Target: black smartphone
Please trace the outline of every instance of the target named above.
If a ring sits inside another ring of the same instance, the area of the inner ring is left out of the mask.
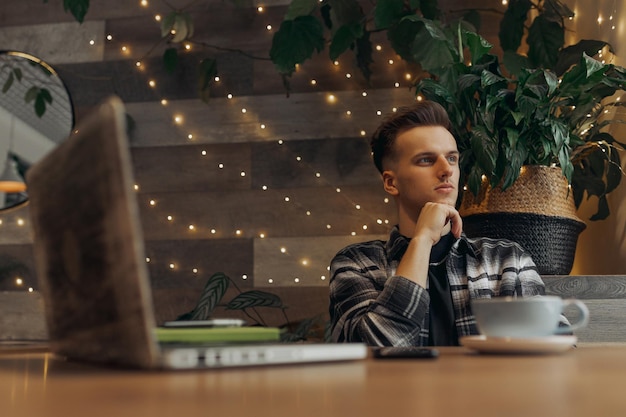
[[[411,346],[407,347],[378,347],[373,349],[373,357],[379,359],[434,359],[438,357],[439,352],[434,348]]]

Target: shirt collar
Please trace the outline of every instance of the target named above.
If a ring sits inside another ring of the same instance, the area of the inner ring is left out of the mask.
[[[411,239],[399,233],[399,226],[395,225],[391,230],[389,239],[386,243],[386,251],[389,259],[395,259],[401,253],[403,254],[406,250]],[[469,239],[463,232],[460,238],[456,240],[452,246],[451,251],[461,255],[469,254],[471,256],[475,258],[477,254],[477,251],[472,239]]]

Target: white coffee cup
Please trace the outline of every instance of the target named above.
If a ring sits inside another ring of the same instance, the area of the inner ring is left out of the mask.
[[[503,297],[476,299],[471,300],[471,305],[480,333],[488,337],[531,338],[551,336],[555,334],[572,332],[587,325],[589,318],[589,312],[586,306],[582,301],[574,299],[562,299],[556,296],[521,297],[523,298]],[[568,326],[559,326],[561,315],[567,306],[575,306],[579,311],[578,321]]]

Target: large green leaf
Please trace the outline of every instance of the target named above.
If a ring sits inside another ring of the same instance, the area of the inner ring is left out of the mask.
[[[445,33],[439,25],[432,21],[416,16],[408,16],[401,19],[418,23],[410,26],[417,29],[409,52],[413,61],[419,63],[424,70],[435,74],[443,68],[455,63],[458,57],[453,54],[454,46],[447,37]]]
[[[553,68],[556,74],[560,76],[573,65],[577,64],[584,53],[590,56],[596,55],[599,50],[606,46],[611,46],[607,42],[596,40],[581,40],[576,44],[563,48],[559,53],[557,62]]]
[[[466,182],[469,190],[474,196],[478,196],[482,185],[482,177],[484,173],[478,165],[470,163],[466,163],[464,166],[470,166],[469,171]],[[461,158],[463,161],[463,153]]]
[[[480,81],[481,79],[481,87],[484,89],[488,89],[488,87],[504,82],[507,82],[505,78],[493,73],[485,70],[481,72]]]
[[[493,46],[486,40],[476,33],[465,31],[466,42],[468,46],[470,53],[472,65],[479,61],[482,57],[490,51]]]
[[[234,298],[227,304],[226,309],[235,310],[243,310],[247,308],[262,306],[264,307],[285,308],[279,296],[267,292],[256,290],[251,290],[240,294]]]
[[[552,68],[557,64],[558,54],[564,43],[564,28],[558,23],[549,20],[542,15],[538,15],[533,21],[528,31],[527,43],[529,47],[528,52],[528,57],[535,67],[546,68]]]
[[[206,283],[200,298],[192,313],[191,318],[193,320],[204,320],[210,317],[214,309],[227,291],[231,280],[223,273],[219,272],[212,275]]]
[[[270,52],[270,57],[277,69],[282,74],[291,75],[295,70],[296,64],[300,64],[312,56],[313,52],[320,52],[324,47],[323,26],[314,16],[301,16],[291,20],[283,21],[279,29],[274,35]]]
[[[501,48],[505,51],[517,51],[521,44],[524,32],[524,25],[526,21],[532,5],[531,0],[510,0],[506,11],[500,23],[499,38]]]
[[[331,60],[335,60],[343,53],[352,46],[354,45],[355,41],[363,35],[363,25],[357,23],[341,26],[335,33],[332,39],[329,49],[329,55]]]
[[[437,102],[443,106],[447,108],[448,103],[453,103],[456,101],[456,97],[447,89],[440,83],[430,78],[426,78],[421,80],[416,86],[416,94],[422,94],[426,99]]]
[[[562,147],[558,154],[559,163],[563,174],[569,183],[571,183],[574,169],[573,165],[570,159],[568,150],[564,147]]]
[[[472,150],[475,155],[477,163],[481,167],[482,171],[490,177],[494,172],[498,155],[498,141],[497,137],[493,137],[483,126],[475,126],[472,131],[470,140]]]
[[[504,174],[501,186],[504,191],[515,182],[519,176],[521,167],[525,164],[528,153],[527,147],[517,129],[505,128],[503,139],[506,143],[504,147],[504,157],[505,165],[503,170]]]
[[[374,14],[374,24],[377,29],[385,29],[391,26],[401,19],[405,15],[404,6],[404,0],[378,0],[375,7]]]
[[[387,37],[390,42],[393,49],[403,60],[410,62],[414,62],[411,53],[411,46],[415,38],[415,33],[419,30],[421,23],[406,19],[401,19],[401,21],[396,25],[389,28],[387,32]]]
[[[569,7],[560,0],[545,0],[543,14],[549,18],[555,21],[560,21],[563,19],[574,18],[575,14]]]
[[[516,53],[512,51],[505,51],[503,55],[503,63],[509,73],[515,77],[519,77],[520,73],[526,68],[530,67],[529,61],[527,57]]]

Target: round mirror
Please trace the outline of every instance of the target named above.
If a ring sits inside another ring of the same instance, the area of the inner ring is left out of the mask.
[[[29,199],[23,177],[29,167],[35,163],[69,135],[74,125],[74,109],[67,87],[52,67],[38,58],[23,52],[11,51],[0,51],[0,211],[18,207],[26,203]]]

